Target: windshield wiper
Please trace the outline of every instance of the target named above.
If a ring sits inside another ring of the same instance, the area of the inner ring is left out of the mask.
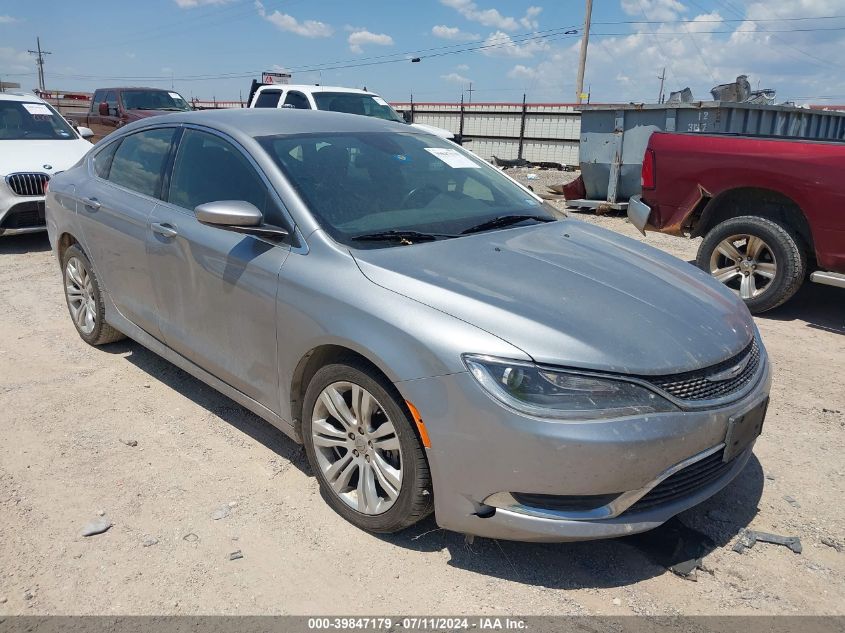
[[[410,230],[389,230],[387,231],[357,235],[351,238],[353,241],[397,241],[403,244],[409,245],[416,242],[433,241],[439,238],[446,238],[457,237],[457,235],[428,233]]]
[[[552,222],[556,219],[547,216],[523,214],[512,214],[500,216],[463,230],[460,234],[468,234],[491,229],[506,227],[523,221],[532,220],[539,222]]]

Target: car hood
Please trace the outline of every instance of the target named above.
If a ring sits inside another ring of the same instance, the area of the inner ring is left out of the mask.
[[[79,139],[72,140],[0,140],[0,175],[5,175],[16,172],[38,172],[53,174],[67,169],[73,165],[93,147],[87,140]],[[51,165],[50,170],[44,165]]]
[[[723,286],[698,269],[661,251],[579,220],[569,219],[559,222],[491,232],[404,247],[353,251],[361,270],[372,282],[484,329],[518,347],[540,363],[642,375],[669,374],[709,366],[736,355],[750,342],[755,328],[746,307]],[[484,354],[486,350],[468,349],[464,352]]]
[[[426,124],[416,123],[412,123],[411,126],[423,131],[448,140],[452,140],[454,138],[454,134],[450,131],[446,129]]]

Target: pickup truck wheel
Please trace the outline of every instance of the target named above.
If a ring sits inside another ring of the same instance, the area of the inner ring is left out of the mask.
[[[66,301],[72,321],[80,337],[89,344],[96,346],[117,341],[126,337],[105,322],[105,309],[98,279],[88,258],[78,246],[72,245],[64,252],[62,258],[62,269]]]
[[[699,248],[696,260],[696,265],[736,292],[743,300],[752,313],[761,313],[779,306],[793,296],[804,280],[806,267],[806,255],[800,238],[777,221],[757,216],[741,216],[720,223],[707,233]]]
[[[426,458],[403,401],[391,383],[363,363],[350,360],[348,364],[332,364],[319,369],[308,385],[303,405],[302,436],[307,457],[328,503],[335,511],[357,527],[373,532],[388,533],[400,531],[427,516],[433,509],[430,475]]]

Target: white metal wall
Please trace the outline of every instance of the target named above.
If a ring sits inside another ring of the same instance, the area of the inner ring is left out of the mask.
[[[481,103],[471,104],[447,103],[414,103],[414,121],[447,129],[457,134],[461,129],[461,110],[463,106],[463,135],[467,147],[483,158],[489,160],[494,156],[506,159],[518,159],[523,113],[523,103]],[[577,166],[580,131],[580,115],[571,104],[525,104],[522,158],[534,162],[546,161]],[[404,111],[410,110],[410,103],[393,104],[397,110]]]

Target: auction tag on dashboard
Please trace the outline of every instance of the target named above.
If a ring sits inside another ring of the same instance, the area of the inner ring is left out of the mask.
[[[423,148],[427,151],[448,165],[453,168],[480,168],[480,166],[456,150],[449,148]]]
[[[373,99],[377,104],[383,106],[387,106],[388,104],[384,99],[378,96],[374,96]]]
[[[173,92],[168,92],[169,96],[175,99],[177,99],[181,100],[181,96],[177,93]]]
[[[23,103],[23,107],[32,115],[43,115],[52,116],[52,113],[46,105],[41,104]]]

